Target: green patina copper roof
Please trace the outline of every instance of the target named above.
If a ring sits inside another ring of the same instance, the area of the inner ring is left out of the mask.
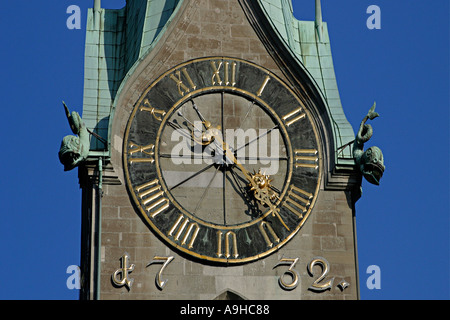
[[[293,14],[292,4],[290,0],[258,0],[262,7],[281,37],[297,58],[304,66],[316,83],[322,94],[328,106],[329,115],[333,123],[336,148],[339,148],[354,140],[355,135],[353,129],[347,120],[343,110],[337,85],[332,56],[329,36],[326,22],[321,23],[320,37],[317,33],[316,28],[316,21],[300,21],[295,18]],[[339,154],[337,161],[340,164],[353,164],[353,159],[350,145],[348,148],[344,148]],[[320,9],[320,0],[317,3]],[[319,17],[321,20],[321,13]]]
[[[135,0],[127,2],[126,7],[118,10],[101,9],[98,13],[90,9],[88,13],[85,56],[85,76],[83,110],[83,119],[87,127],[93,130],[105,139],[108,138],[109,119],[116,94],[125,76],[139,58],[143,57],[166,24],[180,0]],[[91,151],[105,150],[104,144],[94,137],[91,141]]]
[[[108,128],[115,97],[120,85],[129,71],[137,61],[145,55],[166,25],[169,21],[177,6],[183,0],[128,0],[125,8],[117,10],[102,9],[97,13],[89,9],[87,28],[85,62],[85,83],[83,113],[83,119],[89,129],[93,130],[108,140]],[[318,36],[315,21],[299,21],[294,17],[291,0],[257,0],[259,4],[271,22],[274,28],[298,62],[303,65],[317,85],[328,107],[329,116],[333,124],[335,144],[336,149],[354,140],[354,131],[345,116],[341,103],[334,70],[327,24],[323,22]],[[350,147],[342,150],[337,157],[337,164],[350,165],[354,163]],[[91,151],[105,150],[104,144],[94,137],[91,141]]]

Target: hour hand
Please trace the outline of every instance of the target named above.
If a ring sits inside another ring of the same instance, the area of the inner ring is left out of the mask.
[[[191,138],[194,142],[203,146],[206,146],[210,144],[214,139],[214,133],[210,131],[211,124],[208,122],[202,121],[202,123],[205,127],[207,131],[204,131],[200,128],[196,127],[194,123],[193,123],[185,117],[183,113],[182,113],[180,109],[177,113],[177,114],[184,119],[187,125],[188,130],[190,131],[191,137]]]
[[[272,191],[270,183],[271,181],[270,176],[262,174],[260,169],[258,173],[252,174],[246,170],[244,166],[238,161],[233,152],[227,143],[223,142],[220,137],[217,137],[217,141],[221,143],[226,158],[236,165],[243,174],[249,183],[248,185],[253,193],[254,198],[260,203],[270,208],[273,214],[277,214],[279,210],[273,202],[278,199],[278,195]]]
[[[235,156],[233,151],[226,142],[223,141],[219,133],[216,137],[215,135],[215,140],[218,145],[222,150],[226,160],[225,162],[227,163],[231,163],[238,167],[252,187],[256,187],[256,183],[253,180],[250,174],[245,168],[237,159]]]
[[[251,191],[253,191],[253,194],[256,200],[262,204],[270,208],[273,214],[277,213],[279,209],[277,209],[274,203],[279,198],[277,194],[273,191],[272,191],[270,183],[271,181],[270,176],[263,174],[260,169],[258,172],[250,175],[252,181],[249,185]]]
[[[206,131],[202,133],[202,140],[208,142],[208,144],[212,142],[214,139],[214,137],[221,134],[220,129],[221,131],[221,126],[219,125],[215,127],[213,127],[210,121],[206,120],[207,119],[203,116],[198,107],[193,100],[191,100],[192,106],[195,111],[202,122],[203,127]]]
[[[255,198],[259,203],[269,208],[272,216],[276,216],[287,230],[290,230],[283,220],[279,215],[280,209],[276,206],[274,202],[279,199],[278,193],[272,191],[272,187],[270,184],[271,181],[270,176],[263,174],[259,169],[258,173],[250,174],[252,182],[249,186],[250,186],[252,191]]]

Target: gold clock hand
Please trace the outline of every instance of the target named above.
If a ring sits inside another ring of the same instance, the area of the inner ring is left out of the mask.
[[[237,159],[228,144],[225,142],[223,140],[220,133],[220,129],[213,128],[208,130],[210,133],[213,139],[222,149],[226,158],[227,158],[238,167],[248,181],[251,188],[254,192],[254,196],[260,203],[269,207],[271,212],[274,217],[277,216],[287,230],[290,230],[284,222],[279,214],[280,209],[275,206],[272,201],[279,196],[274,192],[269,189],[270,185],[270,181],[269,176],[265,176],[260,173],[252,175],[245,168]]]
[[[253,180],[250,174],[242,165],[237,159],[234,155],[233,151],[232,151],[227,143],[223,141],[220,135],[214,135],[215,141],[221,146],[225,156],[227,158],[233,163],[237,166],[244,175],[246,179],[250,182],[251,186],[257,188],[256,182]]]
[[[269,176],[265,176],[260,173],[253,175],[249,173],[237,159],[234,154],[226,143],[220,137],[216,137],[216,141],[221,144],[225,154],[241,171],[250,183],[249,185],[254,192],[254,196],[259,202],[268,206],[273,216],[277,216],[287,230],[290,230],[288,226],[284,222],[279,213],[280,209],[275,206],[272,201],[278,197],[275,192],[271,192],[269,188],[270,186],[270,181]]]
[[[214,137],[209,133],[209,129],[211,126],[210,122],[206,121],[201,122],[205,127],[207,130],[206,132],[202,132],[202,130],[198,128],[189,120],[188,120],[180,110],[177,112],[178,116],[182,117],[186,122],[188,124],[187,127],[191,134],[191,138],[194,142],[203,146],[207,146],[208,145],[213,141]],[[197,131],[202,134],[200,138],[199,138],[195,131]],[[220,126],[218,129],[220,130]],[[193,129],[190,128],[192,127]]]
[[[238,166],[247,178],[250,177],[250,183],[251,189],[256,200],[260,202],[260,203],[270,208],[269,213],[272,213],[272,216],[276,216],[287,230],[290,231],[290,228],[286,225],[284,221],[279,214],[280,210],[273,202],[275,199],[279,199],[278,195],[271,189],[272,187],[270,184],[271,181],[269,176],[262,175],[260,171],[257,173],[249,175],[247,171],[246,172],[242,171],[243,165]]]

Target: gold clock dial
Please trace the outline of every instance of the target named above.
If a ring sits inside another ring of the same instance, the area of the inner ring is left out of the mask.
[[[150,85],[136,105],[129,120],[124,141],[124,165],[128,188],[135,204],[154,232],[170,245],[197,258],[224,263],[241,263],[258,259],[276,250],[295,235],[309,216],[317,196],[321,167],[320,145],[312,119],[302,102],[281,80],[264,68],[242,60],[231,58],[213,57],[193,60],[169,70]]]
[[[180,209],[192,219],[209,225],[229,228],[251,222],[263,216],[269,209],[266,204],[255,197],[257,189],[251,190],[257,179],[265,180],[271,194],[281,194],[288,175],[287,137],[285,132],[281,133],[282,124],[278,120],[275,113],[264,109],[242,91],[238,96],[235,92],[227,92],[225,88],[215,88],[198,95],[190,95],[188,99],[171,109],[162,124],[156,151],[159,155],[158,172],[171,196]]]

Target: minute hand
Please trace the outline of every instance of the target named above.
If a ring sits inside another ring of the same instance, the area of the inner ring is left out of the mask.
[[[224,151],[225,156],[232,161],[239,168],[250,183],[251,190],[255,190],[254,195],[255,199],[261,203],[267,205],[274,216],[278,214],[279,209],[273,204],[268,193],[267,192],[267,185],[266,188],[261,188],[259,184],[255,180],[239,161],[236,158],[227,143],[223,141],[221,137],[215,136],[216,141],[221,144]]]
[[[267,189],[266,192],[259,192],[263,191],[258,184],[252,177],[249,173],[236,158],[227,143],[222,140],[221,137],[215,136],[215,141],[222,145],[224,152],[225,156],[229,158],[242,172],[246,178],[250,183],[251,189],[255,191],[254,195],[256,200],[263,204],[266,204],[270,209],[270,211],[275,218],[276,215],[281,222],[287,230],[290,230],[283,220],[279,214],[280,209],[275,206],[272,202],[269,195],[267,193]]]
[[[222,140],[222,138],[218,135],[217,134],[214,138],[217,143],[222,146],[222,148],[226,157],[232,161],[241,171],[244,175],[246,179],[250,182],[251,186],[257,188],[257,184],[256,183],[252,178],[250,174],[244,167],[236,158],[230,148],[228,144]]]

